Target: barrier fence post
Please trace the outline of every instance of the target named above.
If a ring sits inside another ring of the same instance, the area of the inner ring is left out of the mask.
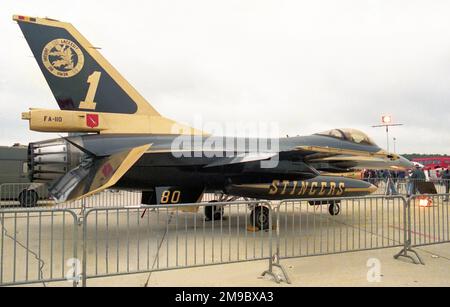
[[[82,287],[86,287],[87,277],[87,226],[87,215],[89,214],[90,210],[86,210],[84,211],[83,212],[83,219],[82,224],[83,230],[82,246],[83,250],[82,269],[81,275],[82,279]]]
[[[412,260],[414,264],[420,264],[424,265],[425,264],[420,257],[416,251],[412,249],[411,242],[412,237],[411,216],[411,201],[414,197],[407,199],[403,197],[402,198],[404,205],[403,216],[404,242],[404,246],[400,252],[393,257],[396,259],[403,257]],[[407,253],[410,252],[416,256],[418,260]]]
[[[74,218],[74,223],[73,228],[74,226],[73,235],[73,242],[74,258],[75,262],[78,258],[78,226],[76,222],[78,221],[78,218],[72,210],[72,214]],[[73,264],[75,265],[73,276],[74,280],[73,281],[73,287],[77,287],[80,281],[80,275],[78,274],[82,274],[82,272],[78,272],[79,267],[77,267],[77,263]]]
[[[280,283],[280,279],[278,277],[273,271],[273,256],[272,258],[273,252],[273,208],[270,202],[269,206],[270,210],[269,219],[269,269],[265,271],[260,275],[263,276],[269,275],[272,276],[276,283]]]
[[[271,256],[269,260],[269,271],[264,272],[262,275],[270,274],[278,284],[284,279],[285,283],[292,284],[287,273],[284,268],[280,263],[280,227],[279,229],[280,221],[279,216],[280,216],[279,212],[281,204],[275,205],[276,211],[276,251],[273,255],[273,219],[274,207],[271,205],[269,220],[270,228],[270,254]],[[279,268],[282,274],[282,279],[277,275],[273,272],[273,267]]]

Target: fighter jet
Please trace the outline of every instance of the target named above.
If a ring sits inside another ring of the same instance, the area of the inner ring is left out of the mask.
[[[271,200],[312,198],[321,199],[349,196],[363,196],[374,192],[377,188],[368,182],[332,175],[364,168],[397,169],[411,168],[410,162],[402,157],[385,151],[378,146],[364,133],[353,129],[337,129],[312,135],[276,139],[276,150],[260,145],[268,140],[213,136],[163,117],[141,96],[71,24],[47,18],[38,18],[14,15],[13,19],[18,23],[61,110],[32,109],[22,114],[22,118],[29,121],[30,129],[39,132],[82,133],[82,135],[67,137],[29,144],[29,165],[32,181],[49,183],[49,194],[59,203],[83,198],[109,188],[120,189],[133,189],[142,191],[142,203],[147,205],[197,203],[205,192],[219,192],[229,196]],[[205,210],[206,219],[221,218],[222,211],[212,206]],[[323,201],[330,206],[330,212],[333,216],[339,212],[339,203]]]

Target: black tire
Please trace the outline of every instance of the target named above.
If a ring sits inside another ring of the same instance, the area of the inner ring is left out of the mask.
[[[330,215],[334,216],[338,216],[339,215],[341,211],[340,204],[336,202],[331,202],[333,203],[330,203],[329,207],[329,211]]]
[[[28,207],[26,208],[34,207],[36,206],[39,198],[37,192],[33,190],[24,190],[19,194],[18,199],[21,207]]]
[[[266,230],[270,228],[270,209],[266,207],[262,206],[258,206],[251,212],[250,217],[250,221],[251,225],[259,229],[260,230]]]
[[[209,221],[213,221],[211,220],[218,221],[223,220],[224,210],[223,206],[219,206],[211,205],[209,206],[205,206],[204,212],[206,220]],[[219,201],[211,201],[208,203],[216,203]]]

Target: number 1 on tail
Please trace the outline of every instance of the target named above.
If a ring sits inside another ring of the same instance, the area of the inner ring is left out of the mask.
[[[87,83],[89,83],[89,86],[87,94],[85,100],[80,102],[79,108],[82,109],[95,110],[96,106],[96,102],[94,102],[94,100],[97,90],[101,75],[101,72],[95,71],[88,78]]]

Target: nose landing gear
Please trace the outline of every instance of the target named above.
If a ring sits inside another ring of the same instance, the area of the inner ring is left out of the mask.
[[[329,211],[330,215],[334,216],[338,216],[339,215],[341,211],[340,204],[337,202],[331,202],[329,206]]]

